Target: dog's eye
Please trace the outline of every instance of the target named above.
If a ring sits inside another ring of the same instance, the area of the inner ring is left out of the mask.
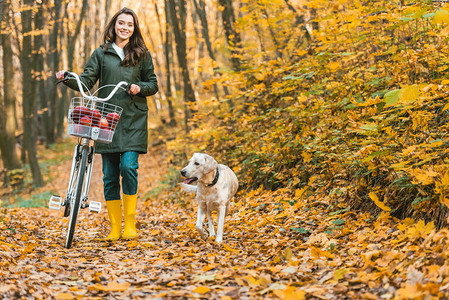
[[[193,163],[196,165],[199,165],[199,163],[197,162]]]

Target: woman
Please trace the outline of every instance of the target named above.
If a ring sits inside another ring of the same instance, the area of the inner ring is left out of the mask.
[[[106,27],[102,45],[94,51],[80,76],[81,80],[90,90],[99,79],[99,87],[110,84],[116,84],[121,81],[130,82],[129,95],[124,91],[119,92],[108,102],[124,108],[117,127],[111,144],[96,143],[96,152],[101,153],[103,165],[104,194],[111,226],[111,232],[104,240],[132,239],[137,237],[135,222],[135,217],[138,181],[138,159],[139,155],[147,152],[148,137],[147,120],[147,113],[148,109],[146,98],[158,92],[158,86],[151,56],[142,37],[136,13],[128,8],[123,8],[116,13]],[[124,230],[122,235],[122,201],[120,195],[120,175],[122,186],[123,196]],[[113,88],[105,87],[99,91],[99,97],[106,97]],[[66,80],[65,84],[73,89],[78,90],[75,80]],[[64,79],[64,71],[58,71],[56,75],[57,79]]]

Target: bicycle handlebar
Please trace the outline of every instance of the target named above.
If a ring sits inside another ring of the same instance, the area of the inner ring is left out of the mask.
[[[101,101],[108,101],[115,94],[117,90],[123,86],[126,88],[130,85],[127,82],[123,81],[119,82],[110,93],[106,98],[100,98],[96,96],[92,95],[86,95],[82,86],[82,83],[77,74],[72,72],[66,71],[64,74],[64,78],[58,81],[57,80],[57,84],[64,81],[69,80],[71,75],[77,82],[79,90],[83,97],[84,97],[90,100]]]

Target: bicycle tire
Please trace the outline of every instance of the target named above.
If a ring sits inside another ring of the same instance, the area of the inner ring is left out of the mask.
[[[83,147],[81,155],[80,167],[78,171],[79,172],[76,184],[76,189],[74,197],[73,207],[70,207],[70,216],[65,247],[68,249],[70,248],[72,243],[75,230],[76,224],[77,219],[80,208],[82,191],[83,189],[84,180],[86,169],[88,154],[89,147]]]

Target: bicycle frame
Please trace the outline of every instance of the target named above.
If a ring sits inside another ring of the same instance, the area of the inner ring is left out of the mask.
[[[68,133],[79,137],[78,143],[75,147],[72,162],[68,187],[66,192],[66,196],[63,203],[61,197],[57,196],[51,196],[49,204],[50,208],[59,210],[61,206],[65,206],[64,217],[70,216],[66,242],[66,248],[70,248],[73,238],[78,214],[80,209],[88,207],[90,211],[99,212],[101,209],[101,202],[91,201],[88,205],[88,193],[90,185],[94,158],[94,146],[90,144],[92,140],[96,140],[111,143],[113,132],[119,117],[114,122],[109,128],[87,127],[87,138],[85,132],[79,133],[70,132]],[[87,95],[84,91],[81,81],[76,73],[66,72],[64,80],[69,79],[69,75],[75,78],[80,92],[89,105],[88,110],[96,108],[100,109],[97,103],[109,100],[123,85],[129,85],[123,81],[117,84],[106,98],[99,98],[95,95],[99,89],[92,94]],[[100,117],[104,112],[113,107],[113,111],[121,113],[121,108],[111,104],[100,104],[105,110],[100,113]],[[99,135],[103,130],[110,133],[106,139],[100,140]],[[73,124],[74,126],[84,127],[81,124]],[[71,122],[76,117],[71,116]],[[76,101],[74,97],[71,102]]]
[[[85,209],[88,198],[88,193],[90,185],[93,164],[94,158],[94,147],[90,145],[90,139],[82,138],[80,142],[75,146],[70,176],[69,182],[64,203],[64,206],[69,203],[73,207],[74,188],[74,184],[78,177],[79,172],[77,172],[80,166],[79,165],[81,157],[81,150],[86,147],[90,147],[88,158],[84,184],[83,189],[81,196],[81,207]],[[101,203],[100,203],[98,210],[98,212],[101,208]],[[92,211],[96,211],[97,209],[94,210],[90,209]]]

